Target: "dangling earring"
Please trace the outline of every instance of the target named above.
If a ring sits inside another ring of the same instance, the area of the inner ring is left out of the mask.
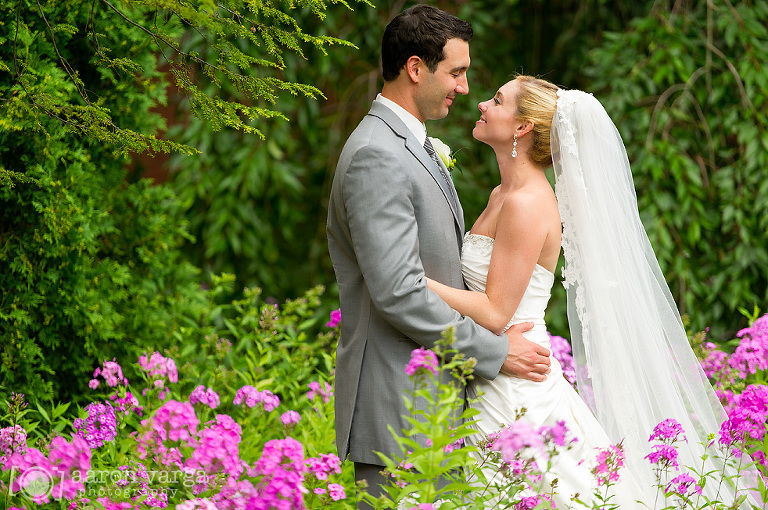
[[[514,159],[515,158],[517,157],[517,153],[516,149],[517,145],[517,140],[518,136],[515,132],[514,137],[513,150],[512,150],[511,155]]]

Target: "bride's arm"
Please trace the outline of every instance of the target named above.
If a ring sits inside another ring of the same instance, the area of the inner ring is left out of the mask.
[[[427,279],[428,287],[434,291],[453,308],[463,315],[471,317],[474,321],[493,332],[500,333],[510,320],[522,299],[540,255],[547,235],[546,223],[543,214],[536,214],[541,210],[536,195],[525,193],[517,193],[506,198],[501,208],[497,222],[496,235],[488,273],[485,293],[458,289]]]

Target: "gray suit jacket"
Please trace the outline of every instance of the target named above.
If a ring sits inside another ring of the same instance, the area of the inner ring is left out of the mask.
[[[414,386],[404,371],[412,350],[420,346],[431,347],[449,325],[456,327],[456,349],[477,359],[476,373],[488,379],[495,378],[507,354],[508,342],[505,335],[495,335],[452,309],[425,285],[424,275],[456,288],[464,288],[460,260],[460,248],[464,228],[462,211],[452,211],[438,168],[403,122],[386,106],[376,103],[350,136],[342,151],[332,185],[327,223],[329,250],[338,282],[342,315],[335,374],[335,414],[338,453],[342,459],[382,465],[374,450],[390,455],[401,451],[386,426],[391,425],[398,433],[407,426],[403,395]]]

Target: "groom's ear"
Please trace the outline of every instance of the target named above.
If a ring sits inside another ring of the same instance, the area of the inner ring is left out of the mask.
[[[406,62],[405,66],[405,70],[409,77],[412,82],[416,83],[421,80],[422,73],[424,73],[426,69],[424,63],[420,57],[414,55],[409,58]]]

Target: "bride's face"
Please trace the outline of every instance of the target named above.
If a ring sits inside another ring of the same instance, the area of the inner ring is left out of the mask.
[[[517,109],[516,99],[518,84],[514,80],[503,85],[491,99],[477,104],[480,111],[480,118],[476,123],[473,133],[474,138],[495,148],[513,144],[514,131],[519,123],[516,117]]]

